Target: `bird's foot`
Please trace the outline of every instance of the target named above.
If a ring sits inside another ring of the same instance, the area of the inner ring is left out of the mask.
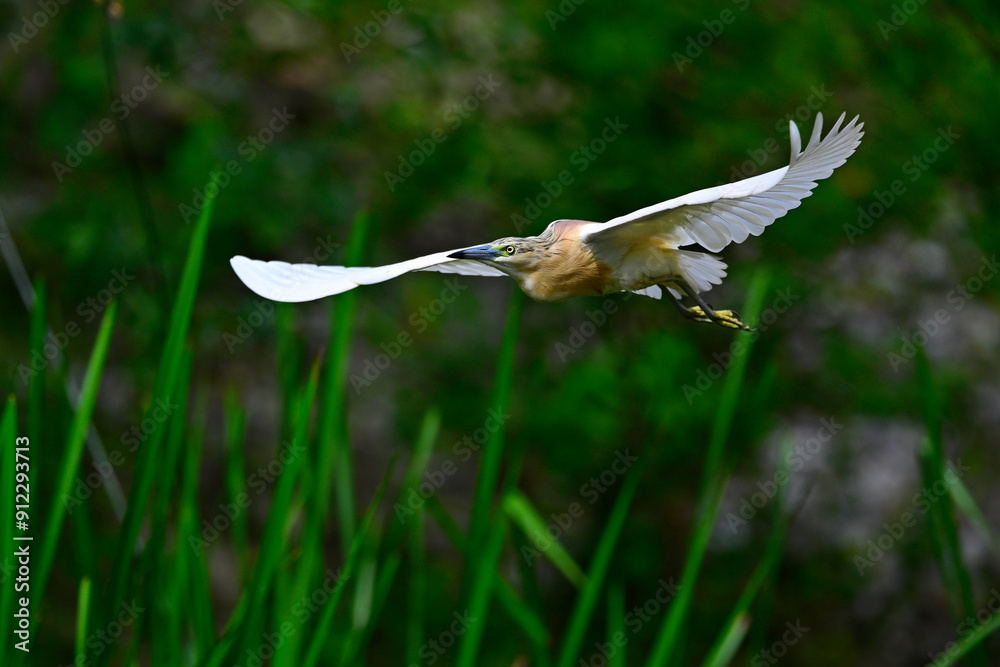
[[[747,331],[756,331],[756,329],[747,326],[742,320],[738,313],[732,310],[709,310],[707,314],[699,305],[685,308],[689,318],[695,321],[704,322],[713,322],[724,327],[737,329]]]
[[[716,310],[715,313],[718,317],[716,323],[726,327],[733,328],[745,331],[756,331],[756,329],[750,327],[743,322],[739,314],[732,310]]]
[[[708,317],[706,316],[702,308],[698,306],[687,307],[685,306],[680,306],[681,312],[686,318],[694,321],[711,323],[713,321]]]
[[[671,291],[670,286],[661,286],[665,294],[671,297],[674,304],[685,318],[700,322],[714,323],[724,327],[748,331],[757,331],[746,325],[735,311],[729,310],[716,310],[703,300],[700,295],[681,281],[676,286],[686,292],[688,296],[699,305],[689,307],[684,305],[676,295]]]

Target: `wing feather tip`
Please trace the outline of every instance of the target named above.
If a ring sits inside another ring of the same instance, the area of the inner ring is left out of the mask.
[[[259,296],[277,302],[299,302],[313,300],[320,297],[297,290],[294,279],[290,284],[281,284],[275,272],[291,266],[281,262],[266,262],[259,260],[254,260],[238,255],[230,258],[230,264],[237,276],[246,287]],[[293,276],[282,274],[281,279],[295,278]]]

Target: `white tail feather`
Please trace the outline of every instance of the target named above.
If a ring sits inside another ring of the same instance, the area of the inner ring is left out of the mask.
[[[675,250],[676,264],[683,279],[698,293],[708,291],[715,285],[719,285],[727,274],[726,269],[728,265],[715,255],[707,253],[693,251]]]

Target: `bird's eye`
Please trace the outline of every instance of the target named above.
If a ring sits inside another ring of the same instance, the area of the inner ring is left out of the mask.
[[[509,256],[515,254],[516,250],[516,248],[512,245],[508,245],[505,249],[505,253]]]

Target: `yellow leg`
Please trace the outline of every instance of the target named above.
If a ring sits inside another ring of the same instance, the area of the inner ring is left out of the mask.
[[[688,307],[684,306],[678,299],[671,294],[665,285],[661,285],[661,289],[664,290],[685,317],[692,320],[702,322],[712,322],[724,327],[750,331],[755,331],[755,329],[748,327],[737,313],[731,310],[714,310],[692,289],[685,282],[677,281],[673,283],[699,305]]]

